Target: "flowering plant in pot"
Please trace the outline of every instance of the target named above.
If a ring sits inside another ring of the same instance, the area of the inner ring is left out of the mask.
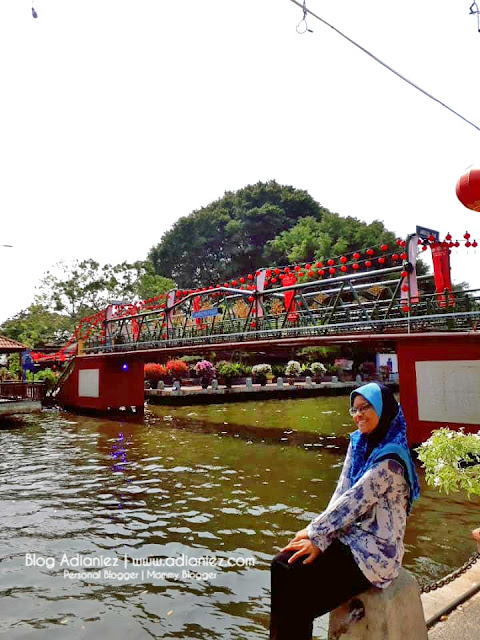
[[[188,373],[188,365],[181,360],[174,359],[167,362],[166,367],[168,373],[173,379],[181,382],[181,378]]]
[[[265,386],[267,382],[267,376],[272,375],[272,368],[270,364],[265,363],[261,364],[257,364],[252,367],[252,375],[254,375],[256,379],[260,384],[261,386]]]
[[[195,373],[201,377],[201,382],[202,388],[208,388],[208,387],[215,375],[215,367],[209,360],[203,360],[196,363],[195,368]]]
[[[322,376],[326,373],[327,370],[324,364],[320,362],[314,362],[310,365],[310,369],[313,375],[316,382],[320,381]]]
[[[285,370],[285,374],[288,378],[289,382],[289,385],[293,385],[295,377],[299,376],[301,372],[301,366],[299,362],[294,360],[290,360],[287,364]]]
[[[151,388],[156,388],[159,381],[163,379],[167,376],[167,370],[165,366],[157,363],[146,363],[144,366],[144,378],[149,381]]]

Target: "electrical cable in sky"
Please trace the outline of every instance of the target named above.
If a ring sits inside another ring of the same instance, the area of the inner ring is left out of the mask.
[[[307,13],[318,20],[338,34],[398,77],[422,93],[429,98],[436,102],[473,127],[478,131],[480,131],[480,127],[422,88],[407,78],[359,44],[328,22],[308,9],[305,2],[302,4],[296,0],[289,0],[301,8],[304,13],[304,18]]]

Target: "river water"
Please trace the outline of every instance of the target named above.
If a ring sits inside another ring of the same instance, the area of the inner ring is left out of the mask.
[[[142,422],[117,421],[53,412],[31,414],[0,430],[0,633],[9,638],[134,639],[154,638],[264,640],[268,637],[269,587],[269,563],[273,554],[327,504],[339,474],[351,427],[347,397],[336,397],[188,407],[150,407]],[[479,524],[479,500],[468,502],[463,494],[444,497],[423,486],[423,493],[408,522],[404,566],[421,578],[435,579],[460,566],[475,549],[468,532]]]

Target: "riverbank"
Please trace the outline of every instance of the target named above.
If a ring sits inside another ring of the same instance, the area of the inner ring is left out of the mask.
[[[264,386],[253,384],[249,387],[245,385],[235,385],[229,388],[220,384],[216,390],[211,387],[204,389],[200,386],[181,387],[178,391],[172,387],[161,389],[145,389],[145,399],[152,404],[179,405],[202,404],[222,404],[228,402],[237,402],[254,401],[270,399],[281,399],[304,398],[319,396],[328,396],[349,395],[351,391],[361,385],[356,382],[327,382],[317,383],[300,382],[293,385],[285,384],[281,386],[275,383],[268,383]],[[398,390],[398,383],[386,383],[394,391]]]

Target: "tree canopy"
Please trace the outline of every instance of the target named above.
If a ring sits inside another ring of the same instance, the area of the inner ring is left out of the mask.
[[[382,222],[377,221],[367,224],[353,217],[343,217],[321,206],[305,191],[271,181],[247,186],[235,192],[228,192],[220,199],[179,219],[162,237],[159,243],[150,250],[149,256],[157,274],[174,279],[180,287],[193,287],[226,280],[265,266],[332,257],[343,253],[383,242],[393,244],[396,236],[385,228]]]
[[[274,181],[247,186],[235,192],[226,192],[224,196],[205,207],[179,219],[162,237],[160,242],[150,250],[149,256],[157,274],[174,279],[180,287],[191,287],[215,281],[222,281],[236,275],[249,272],[265,264],[264,250],[266,243],[293,226],[303,217],[309,216],[319,220],[326,211],[305,191],[281,185]]]
[[[46,272],[41,281],[38,294],[33,304],[7,320],[0,327],[1,333],[30,347],[41,348],[47,345],[65,343],[81,318],[103,309],[114,300],[126,300],[130,301],[152,297],[176,287],[174,282],[155,273],[153,266],[149,261],[138,261],[132,264],[124,262],[118,265],[102,264],[90,259],[67,264],[63,262],[56,265],[52,272]]]
[[[76,321],[85,316],[103,309],[114,300],[123,300],[132,301],[137,298],[142,298],[162,293],[176,287],[175,282],[155,274],[152,264],[148,262],[138,261],[132,264],[125,262],[117,265],[101,264],[91,259],[81,261],[75,261],[69,265],[62,262],[57,264],[54,272],[46,272],[40,284],[40,292],[35,301],[51,311],[61,313]]]

